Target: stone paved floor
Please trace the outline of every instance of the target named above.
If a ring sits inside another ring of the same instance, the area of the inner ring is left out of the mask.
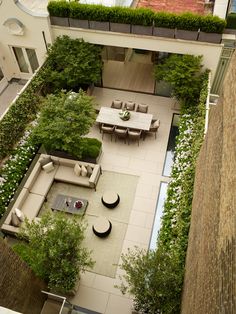
[[[109,89],[105,89],[95,88],[93,95],[95,96],[99,107],[103,105],[110,106],[113,99],[118,98],[124,100],[133,100],[143,102],[149,104],[149,112],[152,113],[161,120],[161,126],[155,140],[153,135],[147,137],[145,141],[141,141],[139,147],[136,142],[128,145],[121,141],[111,142],[110,137],[105,135],[103,141],[103,153],[100,160],[100,163],[103,169],[117,172],[130,174],[139,176],[135,197],[122,249],[123,253],[136,245],[143,248],[148,248],[152,229],[160,183],[162,181],[168,181],[168,178],[162,176],[162,172],[172,118],[174,112],[172,109],[173,99],[138,93],[127,92]],[[78,292],[74,297],[69,300],[73,303],[88,309],[107,314],[132,314],[132,300],[127,296],[123,296],[120,291],[113,286],[119,283],[119,276],[123,271],[118,267],[115,279],[88,272],[82,275]],[[91,131],[89,136],[97,138],[101,140],[101,136],[97,125]]]
[[[0,95],[0,117],[1,117],[14,99],[24,86],[25,85],[20,84],[16,82],[11,82],[6,88]]]

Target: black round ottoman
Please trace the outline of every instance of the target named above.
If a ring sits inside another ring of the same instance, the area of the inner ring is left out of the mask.
[[[108,191],[104,193],[101,199],[102,202],[105,207],[106,205],[106,207],[111,209],[116,207],[119,203],[120,201],[120,197],[116,192],[112,191]]]
[[[112,225],[110,221],[105,217],[98,217],[92,228],[95,235],[102,238],[108,236],[110,234],[112,227]]]

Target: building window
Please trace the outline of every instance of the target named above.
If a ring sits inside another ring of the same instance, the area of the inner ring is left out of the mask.
[[[37,69],[39,66],[39,65],[36,53],[34,49],[17,47],[12,47],[17,63],[21,72],[24,73],[34,73]]]
[[[36,71],[39,66],[39,65],[36,54],[35,50],[33,49],[26,48],[26,52],[28,57],[31,68],[33,73]]]
[[[26,60],[24,56],[22,48],[17,47],[13,47],[13,51],[17,62],[21,72],[25,73],[29,73],[28,64],[27,66]]]

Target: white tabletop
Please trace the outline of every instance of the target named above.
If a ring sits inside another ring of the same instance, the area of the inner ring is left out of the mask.
[[[124,121],[120,118],[119,113],[122,110],[106,107],[101,107],[100,111],[97,117],[96,121],[100,123],[104,123],[113,125],[142,130],[144,130],[148,131],[150,128],[151,123],[153,116],[152,114],[130,111],[131,116],[129,120],[128,121]]]

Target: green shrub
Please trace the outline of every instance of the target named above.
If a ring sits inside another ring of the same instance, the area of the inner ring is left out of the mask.
[[[64,0],[60,1],[60,5],[58,5],[56,1],[50,1],[48,5],[48,9],[50,13],[52,16],[63,17],[67,17],[69,16],[70,8],[70,3]]]
[[[19,97],[14,104],[10,107],[8,111],[0,122],[0,160],[7,156],[12,150],[14,146],[20,139],[23,135],[28,123],[32,121],[35,117],[40,105],[40,100],[39,93],[40,95],[40,90],[44,84],[45,70],[44,68],[41,68],[25,90]]]
[[[153,26],[154,13],[152,10],[145,8],[141,8],[137,9],[130,9],[130,23],[133,25]]]
[[[236,13],[230,13],[227,17],[227,28],[232,29],[236,29]]]
[[[201,22],[202,18],[198,15],[190,13],[186,13],[176,16],[176,28],[178,29],[194,31],[198,31],[198,30],[201,26]]]
[[[222,33],[226,25],[225,20],[218,18],[220,17],[209,15],[205,16],[189,13],[178,14],[163,12],[159,12],[155,13],[151,10],[146,8],[138,8],[138,9],[122,7],[108,7],[100,5],[93,5],[81,4],[77,2],[69,2],[65,5],[65,1],[51,1],[48,6],[48,10],[50,15],[70,17],[74,18],[101,21],[139,25],[151,26],[154,22],[155,26],[161,27],[185,29],[186,30],[196,30],[200,29],[205,32],[214,33]]]
[[[82,143],[83,149],[82,154],[82,158],[97,158],[100,152],[100,151],[102,144],[98,139],[94,138],[84,138],[83,141],[83,145]]]
[[[204,32],[211,33],[223,33],[224,29],[226,26],[226,21],[216,16],[208,15],[207,16],[203,16],[201,19],[201,23],[200,30]]]
[[[163,12],[159,12],[154,15],[154,25],[157,27],[171,28],[175,28],[176,23],[177,19],[177,15],[176,15],[172,13]]]
[[[128,8],[120,7],[113,7],[111,11],[110,12],[110,22],[116,23],[120,23],[129,24],[130,22],[130,10]]]

